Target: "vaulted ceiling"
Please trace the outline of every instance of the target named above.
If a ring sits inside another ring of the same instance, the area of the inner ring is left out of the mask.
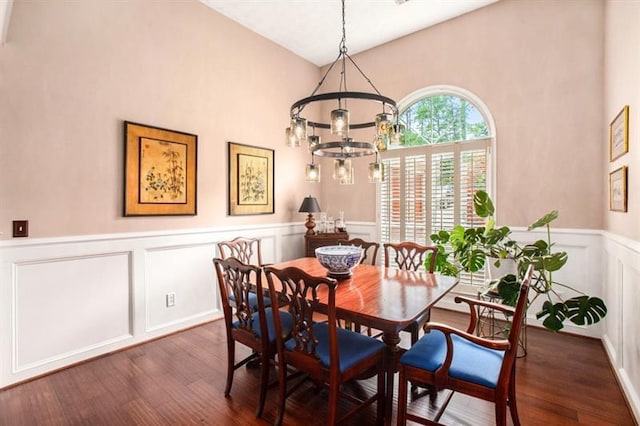
[[[342,36],[341,2],[337,0],[199,0],[233,20],[319,66],[327,65],[336,58]],[[355,54],[493,3],[498,0],[345,0],[346,42],[350,54]]]

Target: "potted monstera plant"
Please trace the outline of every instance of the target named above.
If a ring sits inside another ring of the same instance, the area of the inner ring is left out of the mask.
[[[499,267],[508,262],[514,262],[513,270],[515,273],[515,262],[521,254],[521,250],[516,241],[511,238],[511,230],[508,226],[496,227],[493,202],[485,191],[477,191],[474,195],[474,208],[477,216],[485,219],[485,226],[465,228],[459,224],[449,231],[443,229],[429,237],[439,249],[436,261],[436,270],[447,275],[455,276],[462,270],[473,273],[481,271],[487,265],[494,267]]]
[[[512,258],[517,266],[517,273],[521,278],[530,264],[534,265],[534,274],[531,287],[529,306],[540,297],[546,298],[540,311],[536,313],[536,317],[543,320],[543,326],[556,332],[562,329],[566,320],[582,326],[597,323],[606,316],[607,308],[602,299],[590,296],[564,283],[554,280],[554,274],[566,264],[569,255],[563,251],[554,251],[550,225],[558,216],[558,212],[554,210],[540,218],[528,227],[528,231],[539,228],[546,228],[546,239],[541,239],[521,247],[510,237],[511,229],[505,226],[496,228],[493,216],[495,210],[492,200],[485,191],[478,191],[474,196],[474,208],[477,215],[486,219],[485,227],[469,228],[458,226],[450,231],[441,231],[431,236],[432,241],[440,248],[436,260],[436,270],[447,275],[457,275],[460,271],[477,272],[481,270],[489,258],[494,264]],[[518,297],[519,281],[515,274],[507,274],[493,280],[490,284],[505,304],[514,305]],[[569,298],[563,298],[567,291],[576,295]]]

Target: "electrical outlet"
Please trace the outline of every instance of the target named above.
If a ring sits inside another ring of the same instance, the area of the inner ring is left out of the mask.
[[[175,292],[171,292],[166,294],[166,305],[167,307],[171,307],[175,306]]]

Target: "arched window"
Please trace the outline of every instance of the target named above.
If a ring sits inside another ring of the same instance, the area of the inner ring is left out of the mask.
[[[466,227],[483,225],[483,220],[474,215],[473,195],[479,188],[493,194],[493,171],[491,154],[495,131],[495,126],[487,108],[481,100],[466,90],[450,86],[438,86],[422,89],[412,94],[400,102],[400,122],[406,127],[402,142],[399,146],[390,145],[388,150],[381,154],[385,166],[386,180],[379,187],[379,235],[382,242],[412,241],[422,244],[431,244],[430,235],[442,229],[450,230],[455,225],[460,224]]]

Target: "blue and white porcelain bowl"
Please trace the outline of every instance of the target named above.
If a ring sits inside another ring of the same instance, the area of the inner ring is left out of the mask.
[[[316,257],[319,261],[329,272],[329,276],[334,278],[341,279],[348,278],[351,274],[352,269],[359,263],[363,253],[363,249],[360,247],[344,245],[337,245],[333,246],[327,246],[316,248],[315,253]]]

